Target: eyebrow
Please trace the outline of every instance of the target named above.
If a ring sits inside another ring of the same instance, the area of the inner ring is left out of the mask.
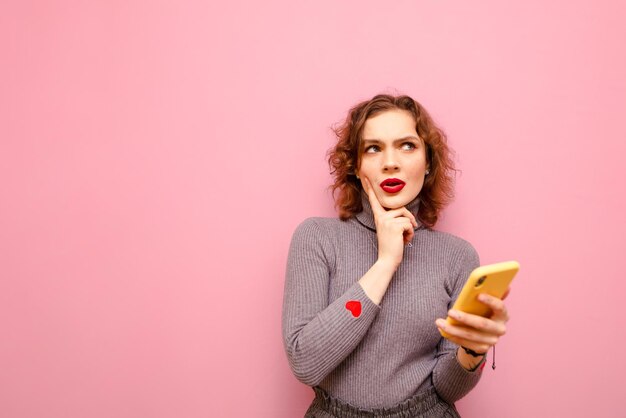
[[[393,140],[394,144],[408,140],[415,140],[419,142],[421,138],[411,135],[408,136]],[[379,139],[373,138],[375,139],[363,139],[363,144],[369,143],[378,144],[384,142]]]

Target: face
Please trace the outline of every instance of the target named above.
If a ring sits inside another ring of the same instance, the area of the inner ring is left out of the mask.
[[[360,166],[358,172],[361,178],[365,176],[370,180],[380,204],[387,209],[395,209],[406,205],[414,199],[420,192],[424,182],[425,172],[428,167],[426,159],[426,149],[424,141],[417,135],[414,117],[407,111],[399,109],[392,109],[378,114],[366,120],[362,134],[362,149]]]

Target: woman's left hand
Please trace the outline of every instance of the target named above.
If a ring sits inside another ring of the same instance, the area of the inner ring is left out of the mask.
[[[437,319],[436,323],[438,327],[449,335],[449,340],[459,345],[472,350],[478,353],[485,353],[498,342],[499,338],[506,333],[506,324],[509,319],[508,311],[503,301],[508,295],[510,291],[510,287],[505,293],[501,299],[495,297],[484,293],[479,295],[478,300],[486,305],[491,309],[492,313],[488,318],[459,311],[452,309],[448,311],[447,315],[464,325],[453,325],[449,324],[443,319]]]

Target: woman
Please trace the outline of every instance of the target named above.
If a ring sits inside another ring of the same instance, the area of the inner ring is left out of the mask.
[[[453,166],[445,136],[418,102],[407,96],[379,95],[352,108],[344,124],[336,130],[338,142],[328,155],[335,182],[332,187],[340,218],[309,218],[300,224],[293,235],[288,258],[283,309],[283,337],[289,363],[296,377],[314,389],[315,398],[304,417],[347,417],[374,416],[397,417],[459,417],[453,404],[470,391],[479,381],[487,352],[504,333],[508,315],[502,300],[485,295],[483,302],[491,308],[492,316],[485,318],[449,310],[472,270],[479,265],[478,254],[466,240],[433,229],[442,210],[452,197]],[[444,319],[449,315],[465,326],[449,326]],[[438,328],[453,336],[449,340],[442,338]]]

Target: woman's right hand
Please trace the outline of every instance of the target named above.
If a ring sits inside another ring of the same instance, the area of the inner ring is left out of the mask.
[[[378,246],[378,259],[392,263],[393,266],[397,268],[401,262],[403,257],[404,246],[410,242],[414,235],[414,227],[417,227],[417,222],[413,214],[404,207],[390,210],[386,210],[380,203],[368,178],[363,176],[361,182],[368,197],[372,209],[376,227]]]

